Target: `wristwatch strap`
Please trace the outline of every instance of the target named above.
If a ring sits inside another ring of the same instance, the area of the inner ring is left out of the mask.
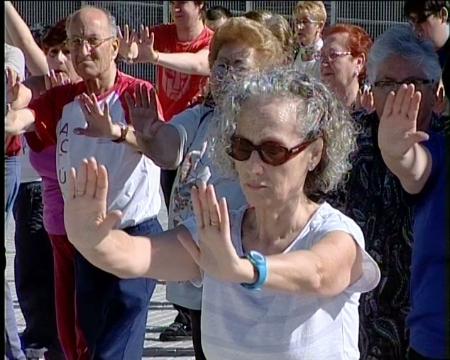
[[[121,131],[120,137],[118,139],[112,140],[113,142],[118,143],[124,142],[126,140],[126,136],[129,130],[129,126],[124,124],[119,124]]]
[[[250,290],[258,291],[264,286],[267,281],[268,277],[268,271],[267,260],[265,256],[258,252],[253,250],[248,253],[246,257],[251,263],[254,267],[257,273],[257,278],[255,282],[250,284],[246,283],[241,283],[242,286]]]

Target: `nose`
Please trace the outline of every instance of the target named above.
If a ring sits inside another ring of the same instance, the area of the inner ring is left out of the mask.
[[[246,161],[248,168],[250,172],[251,173],[255,175],[261,175],[263,172],[263,164],[262,160],[257,152],[258,151],[253,151],[250,156],[250,158]]]
[[[56,58],[58,62],[62,63],[66,60],[66,56],[64,54],[60,49],[57,54]]]

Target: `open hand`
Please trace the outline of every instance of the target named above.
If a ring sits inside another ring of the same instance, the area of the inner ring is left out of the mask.
[[[105,99],[103,110],[101,109],[96,97],[95,94],[88,95],[84,93],[80,95],[79,100],[81,104],[81,108],[85,116],[87,124],[87,128],[74,128],[74,134],[95,137],[115,139],[120,137],[121,130],[119,125],[112,122],[108,103]]]
[[[82,251],[92,249],[103,240],[121,219],[121,213],[117,211],[106,214],[107,206],[108,177],[106,168],[102,165],[98,166],[94,157],[87,160],[85,158],[77,172],[73,167],[69,177],[69,194],[65,200],[64,211],[64,218],[65,226],[69,240],[73,243],[76,248]]]
[[[428,140],[429,137],[427,133],[417,130],[417,119],[419,111],[421,98],[421,92],[416,92],[413,84],[403,84],[396,93],[390,92],[386,99],[383,113],[380,118],[378,137],[379,146],[383,153],[391,157],[401,158],[417,143]]]
[[[358,91],[355,105],[356,109],[364,109],[368,112],[366,113],[371,113],[375,111],[374,100],[373,92],[371,90],[365,89],[367,90],[360,90],[362,89],[358,90]]]
[[[157,62],[159,57],[158,52],[154,48],[154,36],[153,31],[151,34],[149,27],[141,24],[140,27],[140,36],[138,42],[138,48],[139,56],[138,54],[139,61],[153,63]]]
[[[200,240],[198,245],[192,240],[190,241],[182,240],[182,244],[191,255],[194,260],[204,272],[211,276],[224,281],[233,281],[238,277],[240,262],[242,261],[237,254],[231,240],[229,215],[226,201],[223,197],[218,204],[213,185],[206,186],[203,182],[198,188],[193,187],[191,192],[194,211],[196,217],[198,230],[200,236]]]
[[[65,85],[70,83],[71,81],[69,77],[65,73],[61,72],[56,73],[53,69],[46,75],[44,75],[45,86],[46,90],[48,90],[55,87]]]
[[[119,55],[126,59],[128,61],[132,61],[138,57],[138,52],[137,35],[133,28],[131,32],[128,24],[125,24],[123,34],[120,27],[118,25],[118,29],[119,47]]]
[[[161,118],[158,112],[156,94],[154,89],[149,90],[149,89],[146,85],[141,83],[136,85],[134,94],[135,98],[128,93],[125,94],[125,98],[129,113],[131,123],[135,130],[135,134],[138,141],[150,141],[155,136],[158,131],[165,123]]]
[[[12,110],[18,110],[24,108],[28,105],[31,100],[32,96],[32,91],[21,82],[22,80],[18,74],[11,68],[7,67],[5,71],[6,83],[6,101]]]

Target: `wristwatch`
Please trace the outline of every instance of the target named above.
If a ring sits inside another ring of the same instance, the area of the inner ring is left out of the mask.
[[[251,263],[255,269],[257,273],[257,278],[255,282],[250,284],[246,283],[240,283],[244,288],[255,291],[261,290],[267,281],[268,277],[268,271],[267,260],[265,256],[260,253],[256,251],[252,250],[245,256]]]
[[[126,140],[126,136],[129,130],[129,126],[127,124],[123,124],[119,123],[118,125],[119,125],[121,132],[120,137],[114,140],[112,140],[112,142],[119,143],[123,142]]]

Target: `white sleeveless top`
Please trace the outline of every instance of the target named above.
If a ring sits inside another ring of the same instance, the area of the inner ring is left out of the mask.
[[[330,298],[307,295],[281,293],[266,289],[256,292],[244,288],[239,284],[221,282],[205,274],[203,279],[202,326],[202,345],[207,359],[234,360],[276,360],[290,359],[314,360],[337,359],[359,359],[358,341],[359,323],[358,309],[360,293],[369,291],[376,287],[380,278],[379,267],[364,249],[364,239],[361,230],[355,222],[328,204],[323,203],[302,231],[285,252],[309,249],[323,238],[329,232],[339,230],[349,233],[360,247],[363,257],[363,272],[362,277],[340,294]],[[239,256],[244,256],[241,240],[242,222],[247,206],[230,213],[232,241]],[[192,218],[184,224],[198,242],[195,222]]]

